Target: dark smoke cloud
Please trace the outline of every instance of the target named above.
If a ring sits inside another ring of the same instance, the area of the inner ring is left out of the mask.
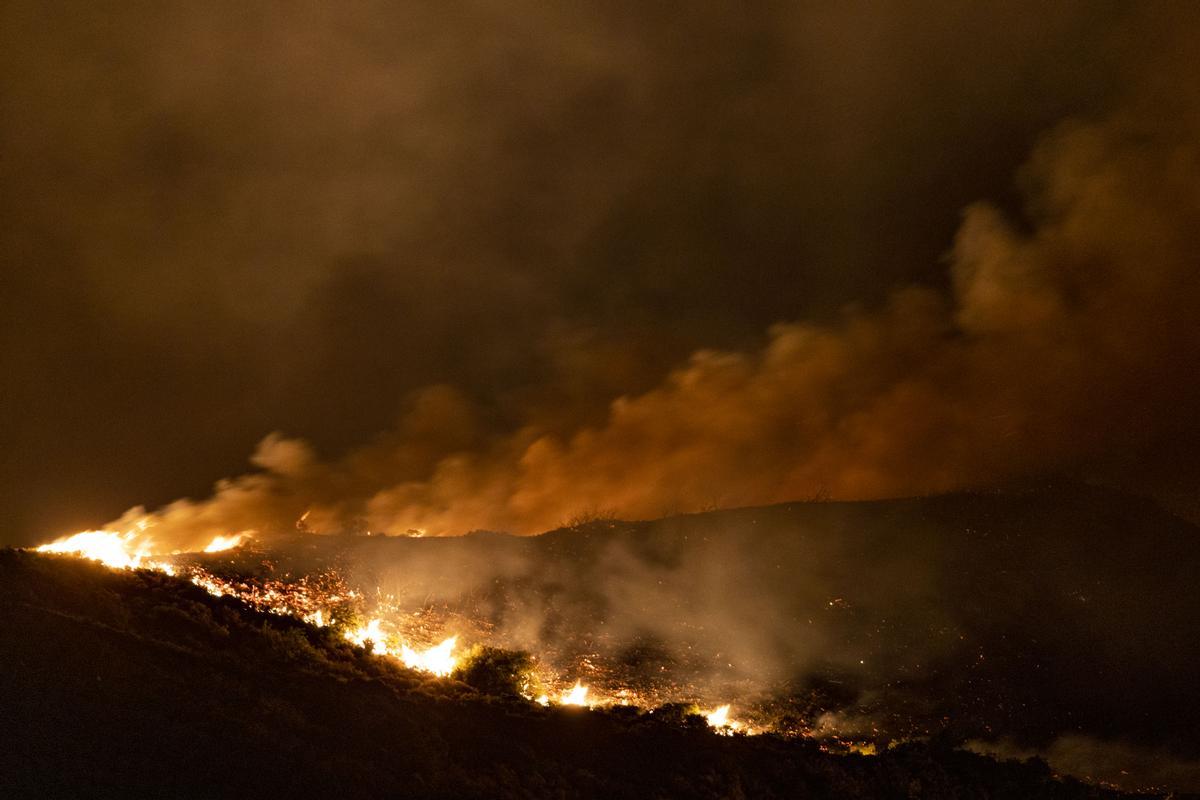
[[[1195,24],[1173,7],[1066,4],[989,11],[907,3],[802,10],[757,3],[738,10],[691,4],[686,14],[631,3],[594,10],[470,2],[427,10],[366,3],[339,7],[4,7],[3,115],[4,300],[5,493],[16,540],[101,520],[137,497],[156,505],[229,473],[263,430],[287,429],[307,441],[270,437],[254,457],[262,473],[222,485],[214,502],[171,506],[157,530],[186,539],[211,529],[281,527],[312,506],[314,526],[453,532],[481,526],[533,531],[592,506],[627,515],[810,495],[875,496],[986,482],[1035,470],[1072,469],[1106,451],[1097,471],[1149,475],[1156,489],[1180,473],[1145,459],[1161,439],[1188,453],[1188,424],[1163,422],[1162,409],[1188,409],[1191,330],[1186,323],[1191,118],[1121,98],[1122,115],[1050,134],[1025,172],[1029,212],[1018,214],[1009,178],[1039,131],[1070,115],[1094,116],[1124,93],[1193,68],[1146,62]],[[966,202],[994,196],[1005,210],[973,206],[959,231],[949,280],[938,262]],[[1176,87],[1163,96],[1184,109],[1195,107]]]
[[[1200,293],[1195,257],[1200,242],[1200,152],[1197,148],[1195,105],[1178,91],[1161,97],[1152,85],[1102,122],[1064,122],[1043,137],[1020,174],[1025,211],[1014,217],[985,202],[968,206],[948,257],[949,289],[916,286],[896,291],[877,309],[850,308],[828,324],[792,323],[774,325],[764,346],[754,352],[699,350],[657,387],[615,400],[604,420],[563,433],[532,418],[513,435],[496,437],[473,403],[451,388],[426,389],[396,430],[334,462],[323,461],[304,441],[273,436],[263,441],[254,459],[261,472],[223,484],[209,502],[179,502],[157,514],[158,532],[181,532],[197,540],[232,529],[283,529],[308,509],[314,530],[365,529],[446,534],[487,527],[531,533],[552,527],[584,509],[606,508],[627,519],[713,506],[757,504],[813,496],[854,499],[923,494],[1001,482],[1046,472],[1076,473],[1133,484],[1180,465],[1155,459],[1164,441],[1195,441],[1191,410],[1200,407],[1200,330],[1191,321]]]

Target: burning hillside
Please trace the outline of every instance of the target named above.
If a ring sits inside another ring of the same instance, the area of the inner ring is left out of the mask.
[[[470,639],[489,644],[495,642],[494,623],[476,609],[473,616],[447,605],[414,607],[398,602],[394,596],[351,587],[341,570],[335,566],[310,574],[284,573],[282,578],[274,577],[286,552],[303,548],[301,541],[274,540],[270,549],[248,547],[233,558],[208,559],[203,556],[232,551],[246,536],[218,537],[198,554],[151,555],[136,541],[143,532],[85,531],[36,548],[37,552],[71,555],[120,569],[142,569],[181,577],[214,597],[233,597],[260,612],[299,619],[317,628],[326,628],[374,655],[394,659],[408,668],[443,678],[456,672],[463,662],[458,642],[462,633],[453,633],[435,644],[429,643],[450,628],[469,632]],[[611,692],[603,694],[577,680],[567,688],[563,678],[547,668],[527,680],[526,698],[544,706],[552,703],[592,708],[610,705],[645,705],[652,700],[661,702],[666,698],[658,693],[632,688],[611,668],[602,671],[595,662],[601,657],[575,656],[584,670],[600,678]],[[730,732],[743,726],[729,718],[730,705],[724,704],[705,713],[713,729]],[[333,563],[343,561],[346,554],[333,554]],[[580,631],[581,641],[591,638],[588,633]]]
[[[606,2],[52,3],[0,3],[0,506],[0,700],[0,794],[724,797],[1103,797],[1108,790],[1200,790],[1200,258],[1200,4],[1175,2],[686,3]]]
[[[965,796],[1117,799],[1115,792],[1055,778],[1043,762],[996,762],[976,754],[913,742],[869,757],[825,753],[807,740],[774,736],[716,736],[702,718],[668,706],[651,714],[628,707],[591,709],[541,705],[495,690],[411,670],[346,641],[344,637],[284,615],[260,612],[229,596],[215,597],[185,580],[153,570],[113,571],[87,562],[0,550],[0,699],[6,712],[0,716],[0,791],[6,796],[314,796],[673,798],[764,797],[955,798]]]
[[[382,659],[436,676],[458,675],[479,650],[533,655],[514,685],[529,705],[658,710],[663,719],[688,710],[715,731],[795,737],[833,751],[883,752],[916,742],[939,741],[993,752],[1056,753],[1065,770],[1133,788],[1197,786],[1198,659],[1180,652],[1197,645],[1174,634],[1198,626],[1186,545],[1196,530],[1144,503],[1075,486],[1051,490],[866,504],[808,503],[630,523],[601,520],[529,538],[483,533],[447,538],[292,535],[215,542],[201,553],[156,555],[122,550],[128,534],[91,532],[43,548],[55,552],[82,551],[109,564],[162,570],[218,598],[235,598],[261,613],[300,621]]]

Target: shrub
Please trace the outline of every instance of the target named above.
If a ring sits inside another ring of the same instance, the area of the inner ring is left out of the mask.
[[[480,645],[465,654],[452,676],[469,685],[482,693],[499,697],[514,697],[532,690],[534,661],[529,652],[508,650]]]

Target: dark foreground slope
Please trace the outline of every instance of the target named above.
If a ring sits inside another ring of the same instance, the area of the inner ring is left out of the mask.
[[[213,598],[188,584],[156,573],[111,571],[85,562],[0,550],[0,797],[65,796],[634,797],[1062,797],[1117,797],[1116,793],[1052,779],[1043,765],[994,762],[968,753],[910,746],[874,758],[828,755],[805,743],[766,737],[720,737],[694,726],[672,725],[647,716],[549,709],[486,698],[453,681],[422,678],[295,621],[251,612],[234,600]]]

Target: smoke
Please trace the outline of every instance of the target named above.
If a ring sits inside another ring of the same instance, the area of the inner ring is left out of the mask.
[[[740,537],[678,547],[649,535],[597,548],[579,562],[530,557],[533,538],[477,551],[449,537],[479,528],[531,534],[585,518],[632,518],[796,499],[861,499],[930,494],[1055,473],[1098,480],[1176,500],[1200,487],[1200,325],[1200,112],[1192,9],[1146,4],[1129,13],[1085,3],[992,12],[894,6],[799,14],[756,4],[742,19],[710,6],[678,19],[635,3],[608,15],[480,3],[430,14],[367,4],[342,14],[207,13],[51,21],[7,5],[4,50],[25,67],[5,84],[5,120],[37,119],[28,129],[5,124],[2,206],[20,223],[2,255],[31,269],[4,281],[15,310],[0,320],[16,419],[11,476],[43,472],[36,485],[81,484],[76,503],[133,473],[151,498],[224,473],[232,452],[274,427],[252,455],[253,472],[219,482],[210,496],[131,510],[104,527],[139,531],[152,551],[193,550],[240,531],[380,532],[448,537],[424,556],[366,565],[397,598],[423,603],[434,585],[448,598],[477,597],[512,643],[546,652],[583,630],[619,645],[657,641],[672,659],[702,643],[724,681],[775,682],[823,663],[885,681],[896,674],[860,642],[967,675],[962,647],[934,640],[977,586],[937,595],[929,566],[954,547],[915,524],[904,541],[876,543],[891,561],[824,541],[743,528]],[[1136,640],[1108,634],[1126,605],[1104,616],[1079,652]],[[855,625],[813,616],[857,586]],[[1051,571],[1042,591],[998,591],[997,597],[1063,599],[1062,573]],[[899,618],[911,649],[887,642],[883,619]],[[1071,691],[1065,679],[1031,703]],[[1040,642],[1071,639],[1049,624]],[[1005,181],[1021,157],[1014,198]],[[849,561],[853,579],[829,574]]]
[[[967,747],[975,752],[1004,759],[1025,759],[1039,756],[1058,773],[1082,777],[1130,791],[1168,788],[1176,791],[1193,792],[1200,788],[1200,761],[1172,757],[1165,753],[1122,741],[1111,741],[1078,734],[1067,734],[1055,740],[1042,751],[1018,746],[1010,741],[1002,740],[994,742],[974,741],[967,743]]]
[[[602,697],[629,690],[635,703],[652,706],[669,700],[736,704],[738,717],[786,730],[886,742],[933,736],[948,743],[1004,735],[1023,747],[1045,750],[1065,735],[1120,736],[1140,747],[1111,753],[1110,765],[1140,774],[1161,768],[1161,782],[1190,780],[1187,771],[1169,772],[1197,755],[1197,644],[1178,633],[1194,629],[1200,612],[1192,586],[1197,529],[1146,502],[1095,488],[1063,485],[1040,491],[969,493],[873,503],[796,503],[625,523],[602,519],[532,538],[480,533],[459,537],[290,537],[266,543],[274,575],[307,574],[333,564],[370,604],[365,611],[433,643],[452,634],[467,642],[527,650],[563,684],[580,679]],[[1068,772],[1107,778],[1085,762],[1086,748],[1076,748]],[[262,560],[261,550],[242,554],[244,566]]]
[[[334,461],[322,460],[306,442],[274,434],[262,442],[252,460],[260,471],[220,483],[210,500],[176,502],[152,515],[154,537],[191,544],[231,530],[286,530],[306,511],[310,529],[456,534],[479,528],[538,533],[591,508],[632,519],[718,506],[756,504],[810,497],[860,499],[934,493],[1050,472],[1131,483],[1188,475],[1197,465],[1172,460],[1196,434],[1189,409],[1200,408],[1200,388],[1191,377],[1200,365],[1200,330],[1192,323],[1200,289],[1195,257],[1200,242],[1200,171],[1195,104],[1176,90],[1165,103],[1152,87],[1102,122],[1064,122],[1045,136],[1019,174],[1026,210],[1015,218],[982,201],[967,208],[948,254],[948,289],[913,286],[894,292],[880,308],[846,308],[835,322],[777,324],[755,351],[699,350],[650,391],[616,398],[602,422],[563,431],[560,419],[530,417],[513,433],[500,435],[470,399],[449,386],[421,390],[396,429]],[[143,512],[134,510],[115,526],[125,525]]]
[[[531,425],[566,441],[579,428],[601,426],[613,397],[643,395],[698,349],[757,352],[768,324],[783,320],[829,321],[847,301],[878,309],[895,285],[945,283],[937,256],[950,242],[959,208],[979,196],[1011,205],[1010,176],[1039,132],[1067,115],[1093,115],[1111,100],[1144,50],[1158,50],[1165,30],[1195,30],[1162,7],[1075,1],[967,8],[941,2],[842,3],[835,8],[768,3],[688,3],[685,14],[630,1],[583,9],[574,4],[466,0],[435,11],[410,2],[141,8],[118,2],[56,8],[18,0],[0,10],[0,141],[3,145],[0,347],[3,356],[0,497],[8,521],[0,535],[14,543],[98,523],[138,500],[153,506],[206,492],[217,476],[236,474],[265,432],[285,429],[331,461],[394,425],[406,398],[433,384],[456,386],[488,439]],[[465,449],[455,439],[440,455]]]

